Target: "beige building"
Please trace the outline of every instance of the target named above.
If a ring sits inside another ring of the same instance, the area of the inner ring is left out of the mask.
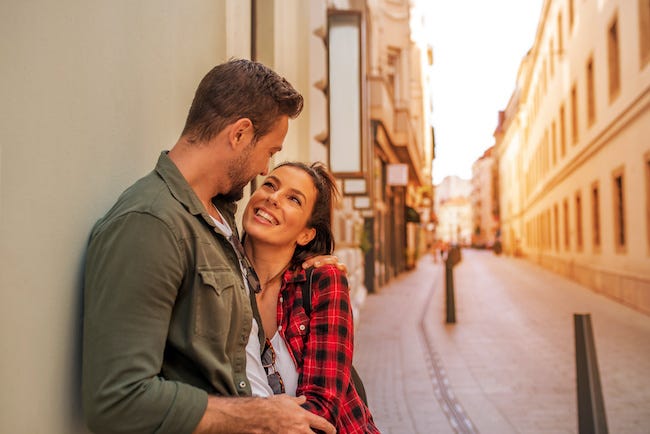
[[[495,160],[493,156],[494,147],[489,147],[482,156],[473,163],[472,168],[472,177],[471,182],[472,188],[470,201],[471,203],[472,227],[471,244],[477,247],[492,247],[497,237],[497,232],[499,228],[498,219],[499,214],[498,207],[496,167]]]
[[[650,4],[646,1],[608,0],[593,2],[546,0],[544,4],[533,46],[521,64],[515,89],[495,133],[499,168],[501,220],[505,252],[512,254],[522,254],[546,267],[570,277],[643,312],[650,313],[650,134]]]
[[[439,222],[436,230],[437,238],[447,243],[454,244],[458,244],[462,246],[469,246],[472,238],[472,206],[469,197],[455,197],[442,203],[437,213]]]
[[[466,180],[456,176],[446,176],[441,183],[435,186],[435,196],[434,207],[438,222],[436,226],[436,238],[447,243],[470,245],[471,243],[473,227],[471,193],[472,195],[472,185],[471,180]]]
[[[229,0],[190,3],[166,0],[95,2],[72,0],[62,3],[36,0],[3,4],[0,18],[3,52],[1,95],[6,109],[0,121],[4,133],[0,148],[0,271],[3,366],[0,380],[7,391],[0,399],[0,433],[84,433],[79,394],[82,274],[87,237],[94,222],[108,210],[123,189],[152,169],[160,151],[171,147],[180,135],[197,83],[210,68],[234,56],[261,60],[287,78],[305,97],[305,111],[290,126],[283,151],[274,160],[324,161],[335,171],[347,198],[336,216],[337,254],[347,263],[355,310],[365,296],[365,281],[381,269],[386,277],[398,271],[389,253],[407,240],[404,225],[406,205],[417,205],[419,187],[430,178],[430,143],[422,116],[421,79],[416,72],[422,57],[409,37],[409,1]],[[399,162],[408,166],[406,187],[384,187],[386,165]],[[362,248],[377,253],[366,268]],[[356,81],[341,80],[341,74],[350,74]],[[342,64],[356,56],[356,64]]]
[[[366,227],[373,230],[365,233],[372,239],[374,248],[366,254],[366,264],[374,264],[374,269],[368,269],[367,285],[371,288],[379,287],[412,265],[420,244],[424,239],[422,227],[428,223],[419,217],[419,211],[426,207],[426,201],[431,191],[431,177],[433,150],[431,129],[427,122],[429,93],[425,88],[426,84],[425,67],[432,62],[431,49],[403,29],[409,29],[412,21],[417,23],[422,21],[411,16],[411,2],[407,0],[376,0],[367,2],[368,8],[367,32],[369,37],[367,59],[369,115],[369,162],[367,182],[370,188],[373,213],[364,213]],[[411,223],[416,224],[418,229],[412,228],[407,233],[407,226]]]
[[[0,433],[87,433],[80,411],[81,291],[85,247],[92,224],[109,209],[124,188],[153,169],[160,151],[171,147],[180,135],[197,83],[211,67],[232,57],[252,57],[252,3],[235,0],[187,2],[153,0],[104,2],[77,0],[58,2],[38,1],[1,3],[2,69],[1,96],[5,109],[0,120],[3,137],[0,146],[0,286],[3,295],[0,304],[1,338],[3,359],[0,380],[5,389],[0,398]],[[303,76],[304,64],[295,59],[309,59],[305,2],[296,0],[267,16],[254,34],[273,51],[268,63],[304,92],[309,88],[308,77]],[[315,150],[310,149],[309,118],[305,116],[291,123],[282,158],[308,159]]]

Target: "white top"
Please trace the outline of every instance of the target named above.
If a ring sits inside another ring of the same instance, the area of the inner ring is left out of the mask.
[[[276,332],[270,341],[276,353],[276,369],[280,374],[285,387],[285,393],[291,396],[296,396],[296,392],[297,388],[299,375],[288,348],[284,340],[276,330]]]
[[[260,343],[258,337],[258,326],[257,321],[253,317],[251,333],[246,348],[246,373],[251,386],[253,396],[264,397],[268,397],[273,395],[273,392],[269,385],[266,373],[262,365],[260,356],[261,352]]]
[[[251,386],[253,396],[267,397],[274,394],[268,383],[266,374],[261,361],[261,352],[260,343],[258,337],[258,332],[259,328],[256,320],[252,317],[252,324],[251,331],[246,348],[246,373]],[[220,212],[223,223],[213,217],[212,218],[217,228],[226,238],[230,238],[233,233],[223,216]],[[240,262],[240,269],[244,278],[246,271]],[[248,281],[245,277],[244,281],[250,293],[250,288],[248,288]]]

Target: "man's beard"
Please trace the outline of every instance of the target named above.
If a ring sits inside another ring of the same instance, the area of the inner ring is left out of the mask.
[[[243,198],[244,192],[244,188],[248,182],[247,182],[242,185],[239,183],[233,186],[230,191],[226,193],[221,195],[221,197],[230,202],[234,202],[238,201]]]

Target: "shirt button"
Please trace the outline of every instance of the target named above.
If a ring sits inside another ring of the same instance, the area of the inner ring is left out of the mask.
[[[278,331],[281,331],[282,330],[282,326],[280,326],[282,325],[278,326]]]
[[[239,384],[240,389],[241,388],[245,388],[246,387],[246,383],[245,381],[241,381]]]
[[[283,301],[283,299],[282,295],[279,299],[280,303],[284,302]]]
[[[305,330],[305,325],[301,324],[299,327],[300,330],[303,331]]]

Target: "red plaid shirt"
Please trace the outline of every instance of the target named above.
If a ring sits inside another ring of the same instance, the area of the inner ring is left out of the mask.
[[[353,354],[353,322],[347,278],[334,265],[327,265],[314,269],[312,279],[312,307],[309,319],[303,307],[302,286],[306,284],[306,273],[303,269],[295,271],[287,270],[284,274],[277,311],[280,333],[287,345],[298,369],[299,377],[296,396],[305,395],[308,400],[303,406],[311,412],[324,417],[337,427],[337,433],[380,433],[374,423],[370,412],[356,392],[351,377],[350,370]]]

